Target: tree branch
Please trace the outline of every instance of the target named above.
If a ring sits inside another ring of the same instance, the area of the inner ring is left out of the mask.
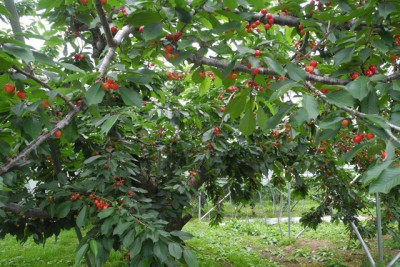
[[[23,43],[25,43],[25,40],[23,36],[22,35],[23,32],[22,31],[19,19],[19,17],[15,4],[14,0],[4,0],[4,4],[7,9],[11,15],[9,18],[12,30],[15,36],[16,37],[14,38]]]
[[[101,66],[100,64],[99,71],[100,73],[98,77],[100,80],[106,74],[107,68],[109,65],[113,56],[114,56],[116,49],[116,46],[118,45],[122,42],[123,38],[128,35],[133,31],[133,27],[129,25],[125,25],[122,29],[118,31],[114,38],[115,46],[114,47],[110,47],[107,54],[102,61]]]
[[[346,106],[336,106],[339,108],[347,112],[356,117],[363,118],[367,118],[368,115]],[[318,96],[325,102],[330,104],[327,99],[326,95],[325,95],[318,90],[309,82],[305,82],[306,87],[310,89],[312,93]],[[386,133],[389,135],[392,140],[399,144],[400,144],[400,141],[390,130],[386,129]],[[385,123],[392,129],[398,131],[400,131],[400,127],[388,122]]]
[[[33,80],[38,83],[43,87],[51,91],[56,91],[46,83],[42,81],[33,75],[26,72],[22,70],[15,66],[13,66],[13,69],[27,77]],[[59,97],[63,100],[72,108],[74,108],[75,105],[65,96],[62,94],[57,92],[57,96]]]
[[[116,47],[117,45],[112,35],[109,23],[108,22],[101,4],[100,0],[95,0],[94,3],[95,7],[104,31],[106,38],[108,44],[110,48]]]
[[[19,161],[23,159],[27,156],[33,151],[37,149],[40,145],[48,139],[52,137],[55,132],[60,129],[62,129],[68,125],[81,109],[83,105],[79,105],[81,106],[74,106],[72,111],[68,114],[67,114],[65,118],[58,122],[54,128],[50,131],[40,136],[34,141],[29,145],[15,157],[8,161],[4,166],[0,168],[0,175],[1,175],[7,172]]]
[[[22,211],[24,207],[15,203],[7,203],[5,207],[5,210],[17,214],[23,215],[31,219],[45,219],[50,217],[48,213],[39,208],[33,208],[26,211]]]

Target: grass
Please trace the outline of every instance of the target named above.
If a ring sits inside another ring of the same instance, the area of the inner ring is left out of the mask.
[[[70,230],[61,232],[57,239],[53,238],[48,239],[45,246],[35,244],[31,238],[26,243],[22,244],[16,241],[14,237],[8,236],[4,239],[0,239],[0,253],[2,256],[0,259],[0,266],[36,267],[50,266],[65,267],[73,266],[75,262],[75,251],[78,241],[74,231]],[[109,262],[103,266],[112,267],[123,266],[122,253],[113,251],[110,256]],[[86,266],[83,261],[79,266]]]

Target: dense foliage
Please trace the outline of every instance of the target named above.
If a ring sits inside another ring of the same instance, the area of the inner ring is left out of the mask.
[[[0,111],[0,208],[1,236],[10,233],[23,241],[32,236],[37,243],[65,229],[75,227],[79,237],[81,227],[88,230],[77,249],[77,263],[89,252],[86,260],[101,266],[113,248],[127,251],[130,266],[177,266],[177,261],[196,267],[196,260],[183,241],[191,237],[180,230],[191,217],[190,203],[200,187],[218,204],[228,188],[236,201],[247,201],[261,185],[262,179],[272,174],[271,184],[282,188],[292,182],[295,194],[307,196],[310,186],[315,189],[322,205],[303,216],[304,225],[316,227],[324,215],[334,211],[333,218],[348,222],[357,221],[357,214],[368,207],[371,193],[385,193],[383,199],[385,223],[400,219],[398,186],[400,182],[398,156],[400,121],[398,56],[400,52],[399,3],[395,1],[360,1],[346,0],[294,1],[224,0],[123,1],[115,0],[45,0],[16,2],[7,0],[0,7],[0,15],[6,23],[0,30]],[[212,217],[216,223],[222,218],[219,205]],[[26,187],[29,180],[35,184],[32,190]]]

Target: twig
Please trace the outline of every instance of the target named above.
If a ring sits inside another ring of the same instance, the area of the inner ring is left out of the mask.
[[[361,118],[367,118],[368,115],[346,106],[336,106],[339,108],[349,113],[354,116]],[[325,102],[329,103],[326,96],[315,88],[310,82],[305,82],[306,87],[308,87],[312,92],[314,94],[318,96]],[[389,135],[392,140],[399,144],[400,144],[400,140],[389,130],[385,128],[385,132]],[[392,129],[398,131],[400,131],[400,127],[388,122],[385,123]]]
[[[101,4],[100,0],[95,0],[94,2],[96,10],[103,28],[106,38],[108,44],[110,48],[114,47],[118,46],[117,45],[112,35],[109,23],[108,22]]]
[[[43,87],[51,91],[55,91],[53,88],[46,83],[42,81],[33,75],[29,73],[22,70],[15,66],[13,66],[13,69],[27,77],[33,80],[38,83]],[[64,100],[71,108],[74,108],[75,105],[65,96],[62,94],[57,92],[57,96]]]
[[[22,151],[15,157],[8,161],[4,166],[0,168],[0,175],[1,175],[7,172],[19,161],[25,158],[29,154],[33,151],[37,149],[40,145],[52,136],[57,130],[62,129],[68,125],[81,109],[83,105],[79,105],[81,106],[74,106],[72,110],[69,114],[67,114],[65,118],[58,122],[54,128],[50,131],[40,136],[34,141],[30,144]]]
[[[23,36],[22,35],[23,32],[21,28],[18,12],[16,8],[14,0],[4,0],[4,4],[8,11],[10,12],[11,16],[8,18],[10,22],[12,30],[15,36],[16,37],[14,38],[23,43],[25,43],[25,40]]]
[[[133,27],[129,25],[125,25],[122,29],[118,31],[114,38],[115,47],[110,47],[107,54],[102,61],[101,66],[100,64],[99,71],[100,73],[98,77],[100,80],[106,74],[107,68],[109,65],[113,56],[114,56],[116,50],[116,46],[120,44],[122,42],[123,38],[129,34],[133,31]]]

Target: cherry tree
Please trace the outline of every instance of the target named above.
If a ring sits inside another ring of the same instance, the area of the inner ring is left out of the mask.
[[[400,219],[398,191],[400,169],[398,165],[400,76],[399,68],[400,34],[398,27],[400,4],[395,1],[312,0],[308,1],[211,0],[135,1],[103,0],[46,0],[17,2],[5,0],[0,10],[2,20],[0,50],[0,128],[0,237],[11,234],[24,241],[31,237],[39,244],[63,230],[74,228],[80,241],[76,256],[77,264],[85,257],[87,264],[103,265],[112,250],[126,251],[128,266],[179,266],[178,262],[197,267],[196,258],[184,242],[191,237],[181,229],[191,218],[191,202],[201,187],[217,205],[229,188],[234,201],[247,201],[260,188],[262,178],[273,172],[271,183],[278,188],[293,184],[294,193],[306,197],[311,187],[316,189],[321,205],[303,215],[302,221],[305,226],[317,227],[324,215],[333,212],[333,220],[341,220],[348,225],[357,221],[357,214],[370,206],[368,199],[372,193],[382,193],[383,219],[384,230],[398,236],[398,230],[390,223]],[[222,207],[218,204],[212,219],[217,223],[222,219]],[[26,184],[31,181],[36,185],[30,190]],[[305,178],[306,171],[314,176]],[[224,185],[217,181],[224,177]]]

